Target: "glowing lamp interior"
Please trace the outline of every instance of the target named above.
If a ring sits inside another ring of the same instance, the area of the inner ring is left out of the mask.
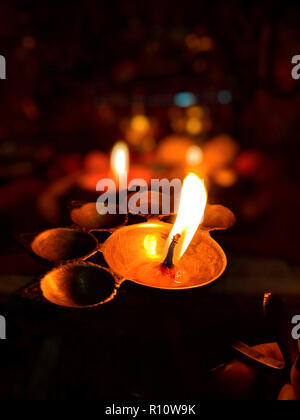
[[[111,168],[115,176],[118,177],[119,175],[123,175],[128,173],[129,165],[129,150],[127,144],[124,142],[120,141],[115,144],[111,152],[111,159],[110,157],[111,164]]]
[[[177,217],[170,234],[168,238],[167,246],[169,247],[173,237],[177,234],[181,235],[174,257],[174,262],[178,261],[183,255],[194,236],[198,227],[202,221],[207,201],[207,195],[203,180],[191,172],[185,179],[183,184]]]

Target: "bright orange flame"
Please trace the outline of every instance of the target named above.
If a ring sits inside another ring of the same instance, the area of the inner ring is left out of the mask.
[[[111,154],[110,160],[111,164],[111,168],[117,178],[119,175],[123,175],[128,173],[129,163],[129,150],[127,145],[125,142],[119,141],[113,147]]]
[[[180,259],[186,250],[194,236],[200,223],[202,222],[207,200],[207,195],[203,180],[193,173],[188,174],[183,183],[177,217],[168,239],[168,246],[169,246],[174,235],[178,234],[182,235],[176,248],[176,255],[174,252],[174,258]]]

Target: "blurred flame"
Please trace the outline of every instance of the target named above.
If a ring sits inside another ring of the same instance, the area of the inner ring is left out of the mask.
[[[131,128],[136,131],[140,133],[143,133],[148,131],[150,127],[150,123],[148,118],[144,115],[136,115],[132,118],[131,123]]]
[[[192,166],[197,165],[198,165],[202,162],[203,158],[203,152],[200,146],[196,145],[193,145],[189,147],[186,153],[186,160],[187,164]]]
[[[214,49],[215,47],[215,43],[214,39],[208,36],[202,36],[200,37],[193,33],[187,35],[185,39],[185,43],[187,47],[195,52],[206,51],[210,51]]]
[[[202,107],[195,105],[197,106],[193,106],[187,109],[186,113],[188,117],[195,117],[200,119],[204,118],[204,109]]]
[[[124,142],[120,141],[115,144],[112,149],[111,154],[110,160],[111,164],[111,168],[114,173],[116,176],[123,175],[128,173],[129,165],[129,150],[127,144]]]
[[[207,195],[203,180],[193,173],[188,174],[183,183],[177,217],[168,239],[168,248],[174,235],[178,234],[182,235],[177,246],[177,251],[180,259],[182,257],[194,236],[200,223],[202,222],[207,200]]]
[[[187,119],[186,124],[186,130],[189,134],[194,135],[196,135],[202,132],[203,128],[203,124],[201,120],[200,120],[196,117],[191,117]]]

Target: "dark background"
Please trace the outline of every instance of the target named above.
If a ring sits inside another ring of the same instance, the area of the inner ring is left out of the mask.
[[[0,205],[1,251],[0,286],[1,312],[8,317],[8,340],[0,343],[1,361],[0,397],[17,399],[132,398],[156,397],[161,398],[203,397],[214,398],[214,391],[205,389],[208,370],[226,359],[230,337],[236,335],[253,344],[273,339],[271,330],[264,324],[260,310],[263,291],[270,290],[288,296],[295,307],[300,297],[299,216],[300,212],[299,185],[300,178],[299,139],[300,81],[293,80],[291,58],[300,53],[299,6],[291,2],[186,1],[180,4],[171,1],[149,2],[126,1],[39,2],[2,0],[0,12],[0,52],[7,60],[7,80],[0,80]],[[110,305],[97,310],[67,311],[15,297],[18,288],[40,277],[45,269],[17,244],[18,235],[54,226],[37,211],[37,200],[50,184],[82,168],[85,153],[95,149],[108,151],[116,140],[123,137],[121,120],[131,115],[135,106],[143,106],[144,112],[157,121],[156,142],[172,132],[169,114],[176,92],[194,92],[199,105],[207,107],[212,125],[200,141],[204,141],[224,132],[236,139],[242,151],[251,151],[250,162],[236,185],[229,188],[213,187],[209,193],[209,201],[228,205],[237,215],[237,225],[228,232],[215,235],[226,251],[229,263],[226,275],[208,290],[172,297],[127,285]],[[186,43],[190,33],[206,39],[211,46],[192,51]],[[219,95],[223,91],[229,92],[231,99],[224,104]]]

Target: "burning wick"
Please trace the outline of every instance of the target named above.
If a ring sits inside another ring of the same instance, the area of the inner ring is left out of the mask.
[[[203,180],[193,173],[190,173],[185,179],[182,188],[180,199],[179,207],[176,219],[167,241],[166,247],[167,255],[164,261],[160,266],[160,270],[163,275],[169,276],[174,280],[180,276],[180,270],[177,269],[173,262],[177,265],[193,238],[203,218],[204,213],[207,200],[207,196]],[[179,243],[179,238],[181,238],[180,243],[175,253],[175,246]]]
[[[162,267],[172,268],[174,267],[173,260],[174,251],[175,247],[178,243],[179,240],[181,236],[180,234],[177,234],[173,236],[171,243],[169,247],[167,255],[163,263],[162,262]]]

